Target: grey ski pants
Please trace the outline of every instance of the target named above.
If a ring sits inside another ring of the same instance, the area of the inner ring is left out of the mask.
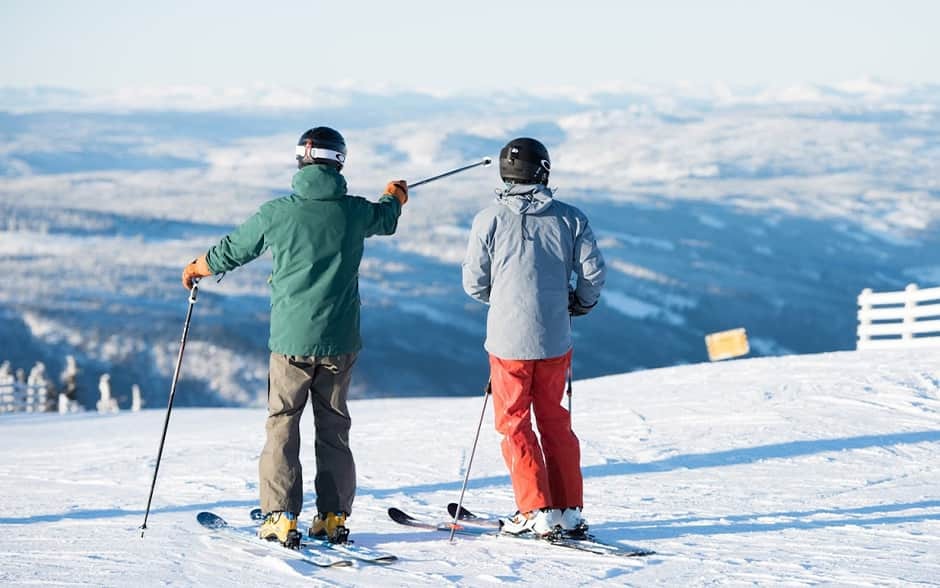
[[[303,505],[302,468],[300,461],[300,420],[309,395],[314,415],[316,467],[315,485],[317,509],[320,513],[337,512],[350,513],[356,489],[355,465],[349,443],[350,416],[347,406],[347,395],[356,353],[334,356],[290,356],[274,353],[269,356],[268,417],[266,421],[266,443],[259,462],[260,496],[261,507],[264,512],[289,511],[299,514]]]

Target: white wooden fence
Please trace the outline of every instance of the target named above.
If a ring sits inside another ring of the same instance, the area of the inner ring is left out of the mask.
[[[12,376],[0,376],[0,413],[7,412],[45,412],[51,410],[50,397],[47,389],[43,386],[37,386],[16,381]]]
[[[876,349],[940,347],[940,287],[920,289],[914,284],[910,284],[902,291],[874,293],[871,289],[864,289],[858,297],[858,316],[857,349]]]

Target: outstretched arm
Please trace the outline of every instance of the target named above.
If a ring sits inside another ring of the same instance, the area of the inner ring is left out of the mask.
[[[377,203],[368,202],[371,214],[366,229],[366,237],[377,235],[393,235],[397,229],[397,223],[404,205],[408,200],[408,189],[406,180],[397,180],[387,184],[384,194]]]
[[[209,249],[205,254],[194,260],[184,268],[182,279],[184,287],[190,290],[194,279],[228,271],[245,264],[259,256],[268,247],[265,238],[265,230],[266,222],[260,210],[224,238],[215,246]]]

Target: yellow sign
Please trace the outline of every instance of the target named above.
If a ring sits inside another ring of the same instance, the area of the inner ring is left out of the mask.
[[[717,361],[742,356],[749,353],[749,345],[744,327],[730,330],[709,334],[705,338],[707,348],[710,361]]]

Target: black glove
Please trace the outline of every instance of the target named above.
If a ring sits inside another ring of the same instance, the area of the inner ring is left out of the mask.
[[[583,316],[589,313],[596,305],[597,301],[593,304],[589,305],[584,305],[577,296],[574,291],[570,291],[568,299],[568,309],[570,316],[574,317]]]

